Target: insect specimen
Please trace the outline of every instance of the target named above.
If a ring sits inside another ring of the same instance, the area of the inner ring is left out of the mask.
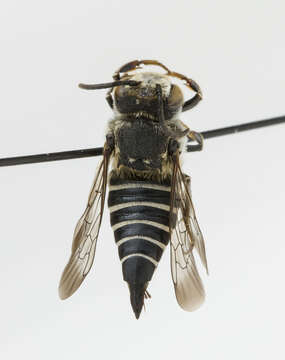
[[[190,177],[182,172],[180,162],[181,154],[186,142],[196,141],[197,145],[187,145],[187,151],[202,150],[203,139],[284,123],[284,116],[197,133],[191,130],[179,120],[179,113],[190,109],[202,99],[202,93],[196,82],[180,74],[171,71],[161,63],[153,60],[136,60],[121,67],[114,75],[111,83],[92,85],[79,84],[82,89],[101,89],[110,88],[107,94],[107,102],[114,111],[114,117],[109,123],[104,148],[87,149],[0,159],[0,166],[7,166],[92,156],[103,155],[89,197],[87,206],[75,229],[71,257],[63,272],[59,288],[60,297],[64,299],[72,295],[78,288],[90,270],[93,262],[104,208],[107,186],[109,181],[109,194],[108,203],[111,215],[111,221],[122,264],[123,276],[129,287],[131,303],[136,317],[139,317],[145,298],[150,297],[147,288],[150,280],[166,246],[170,241],[172,275],[177,301],[183,309],[191,311],[200,306],[206,296],[195,263],[192,250],[196,249],[206,270],[207,266],[204,242],[195,214],[191,198]],[[171,82],[173,77],[185,81],[187,86],[195,92],[194,97],[184,103],[182,92],[179,87]],[[141,65],[157,65],[165,70],[166,74],[137,72]],[[109,166],[112,162],[112,168],[109,173]]]
[[[109,181],[109,190],[108,203],[114,235],[122,265],[123,277],[129,286],[131,304],[136,317],[139,318],[145,299],[149,296],[147,288],[166,246],[170,241],[171,253],[171,268],[177,301],[184,310],[192,311],[199,307],[204,300],[205,294],[201,279],[198,273],[192,250],[196,249],[206,270],[207,266],[204,242],[196,217],[191,198],[190,177],[181,171],[180,156],[187,137],[194,138],[202,149],[203,137],[192,131],[179,120],[179,113],[190,109],[202,99],[202,93],[197,83],[181,74],[171,71],[157,61],[143,60],[130,62],[123,66],[114,74],[112,83],[93,85],[79,85],[86,89],[111,88],[107,95],[107,101],[116,114],[109,123],[103,153],[103,159],[100,164],[89,197],[87,206],[75,229],[71,257],[63,272],[59,287],[60,298],[64,299],[72,295],[80,285],[88,273],[93,263],[105,202],[107,184]],[[185,81],[187,86],[195,92],[194,96],[184,103],[181,89],[171,82],[171,76]],[[166,74],[150,72],[133,72],[141,65],[157,65],[166,70]],[[112,161],[112,169],[108,175],[108,168]]]

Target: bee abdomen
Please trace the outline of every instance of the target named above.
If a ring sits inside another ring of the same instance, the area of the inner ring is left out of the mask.
[[[108,203],[111,215],[111,223],[118,248],[119,256],[122,263],[124,280],[129,283],[139,283],[144,284],[151,280],[154,271],[162,255],[164,249],[169,241],[169,221],[170,199],[170,185],[138,181],[110,179],[110,189]]]

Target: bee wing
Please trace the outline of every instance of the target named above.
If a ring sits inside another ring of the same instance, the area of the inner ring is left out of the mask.
[[[171,213],[174,213],[175,209],[177,214],[175,227],[171,228],[171,265],[172,277],[175,289],[176,297],[179,304],[185,311],[193,311],[199,307],[203,302],[205,297],[205,293],[203,285],[197,269],[193,253],[193,248],[195,247],[201,259],[202,263],[208,272],[205,250],[204,240],[198,224],[192,202],[190,191],[190,178],[182,173],[179,163],[179,158],[178,154],[174,162],[174,167],[171,194]]]
[[[94,260],[96,245],[103,213],[107,181],[107,175],[110,153],[104,151],[104,157],[97,169],[96,176],[89,195],[87,206],[83,214],[79,220],[74,231],[71,256],[62,274],[59,286],[59,295],[61,299],[65,299],[71,296],[76,291],[83,281],[91,268]]]

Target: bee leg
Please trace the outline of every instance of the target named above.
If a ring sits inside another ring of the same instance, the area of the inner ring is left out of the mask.
[[[193,131],[191,131],[189,127],[183,122],[180,119],[180,124],[188,130],[187,137],[189,142],[195,141],[199,144],[193,145],[188,145],[187,148],[187,152],[199,151],[203,150],[204,139],[201,133]]]
[[[202,101],[202,97],[198,94],[197,93],[194,97],[189,100],[188,100],[184,103],[182,108],[182,112],[189,110],[196,106],[200,101],[201,99]]]
[[[200,87],[193,79],[187,78],[185,76],[184,80],[186,81],[188,87],[192,89],[192,90],[196,92],[196,95],[184,103],[182,108],[182,112],[189,110],[197,105],[202,99],[202,92]]]
[[[168,74],[170,76],[175,77],[181,80],[186,82],[186,86],[195,92],[196,92],[196,95],[190,99],[185,102],[184,103],[182,107],[182,112],[189,110],[198,104],[202,99],[202,91],[200,87],[194,80],[183,75],[179,73],[170,71]]]
[[[191,141],[195,141],[199,144],[191,145],[187,145],[187,152],[191,152],[204,150],[203,149],[204,139],[201,133],[193,131],[190,131],[188,135],[188,139]]]
[[[180,120],[179,120],[181,125],[185,128],[184,132],[186,132],[187,137],[189,142],[195,141],[199,144],[193,145],[188,145],[187,148],[187,152],[200,151],[203,149],[203,144],[204,140],[202,134],[194,131],[191,131],[189,127],[183,122]],[[187,129],[188,131],[187,133],[186,131]]]

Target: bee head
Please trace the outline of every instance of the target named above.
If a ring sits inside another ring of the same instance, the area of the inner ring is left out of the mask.
[[[162,96],[165,118],[167,120],[173,117],[177,113],[181,111],[184,100],[182,92],[178,86],[171,83],[169,76],[161,74],[149,72],[144,72],[140,73],[137,73],[133,75],[126,75],[120,80],[125,81],[133,81],[133,85],[120,85],[115,87],[114,92],[114,96],[115,106],[118,112],[122,114],[140,115],[142,114],[151,118],[155,118],[157,114],[159,105],[158,101],[158,97],[156,89],[157,85],[160,85],[162,92]]]
[[[202,98],[202,93],[198,84],[193,80],[179,73],[170,70],[163,64],[155,60],[134,60],[120,67],[113,75],[113,82],[98,84],[79,84],[79,87],[87,90],[102,89],[109,88],[106,99],[110,107],[121,114],[139,117],[144,117],[154,120],[156,120],[163,109],[163,118],[168,120],[181,111],[186,111],[196,106]],[[192,98],[184,102],[183,95],[179,87],[171,82],[172,77],[183,81],[188,88],[196,93]],[[141,69],[141,65],[146,65],[159,66],[165,70],[167,74],[162,74],[151,72],[128,73]]]

